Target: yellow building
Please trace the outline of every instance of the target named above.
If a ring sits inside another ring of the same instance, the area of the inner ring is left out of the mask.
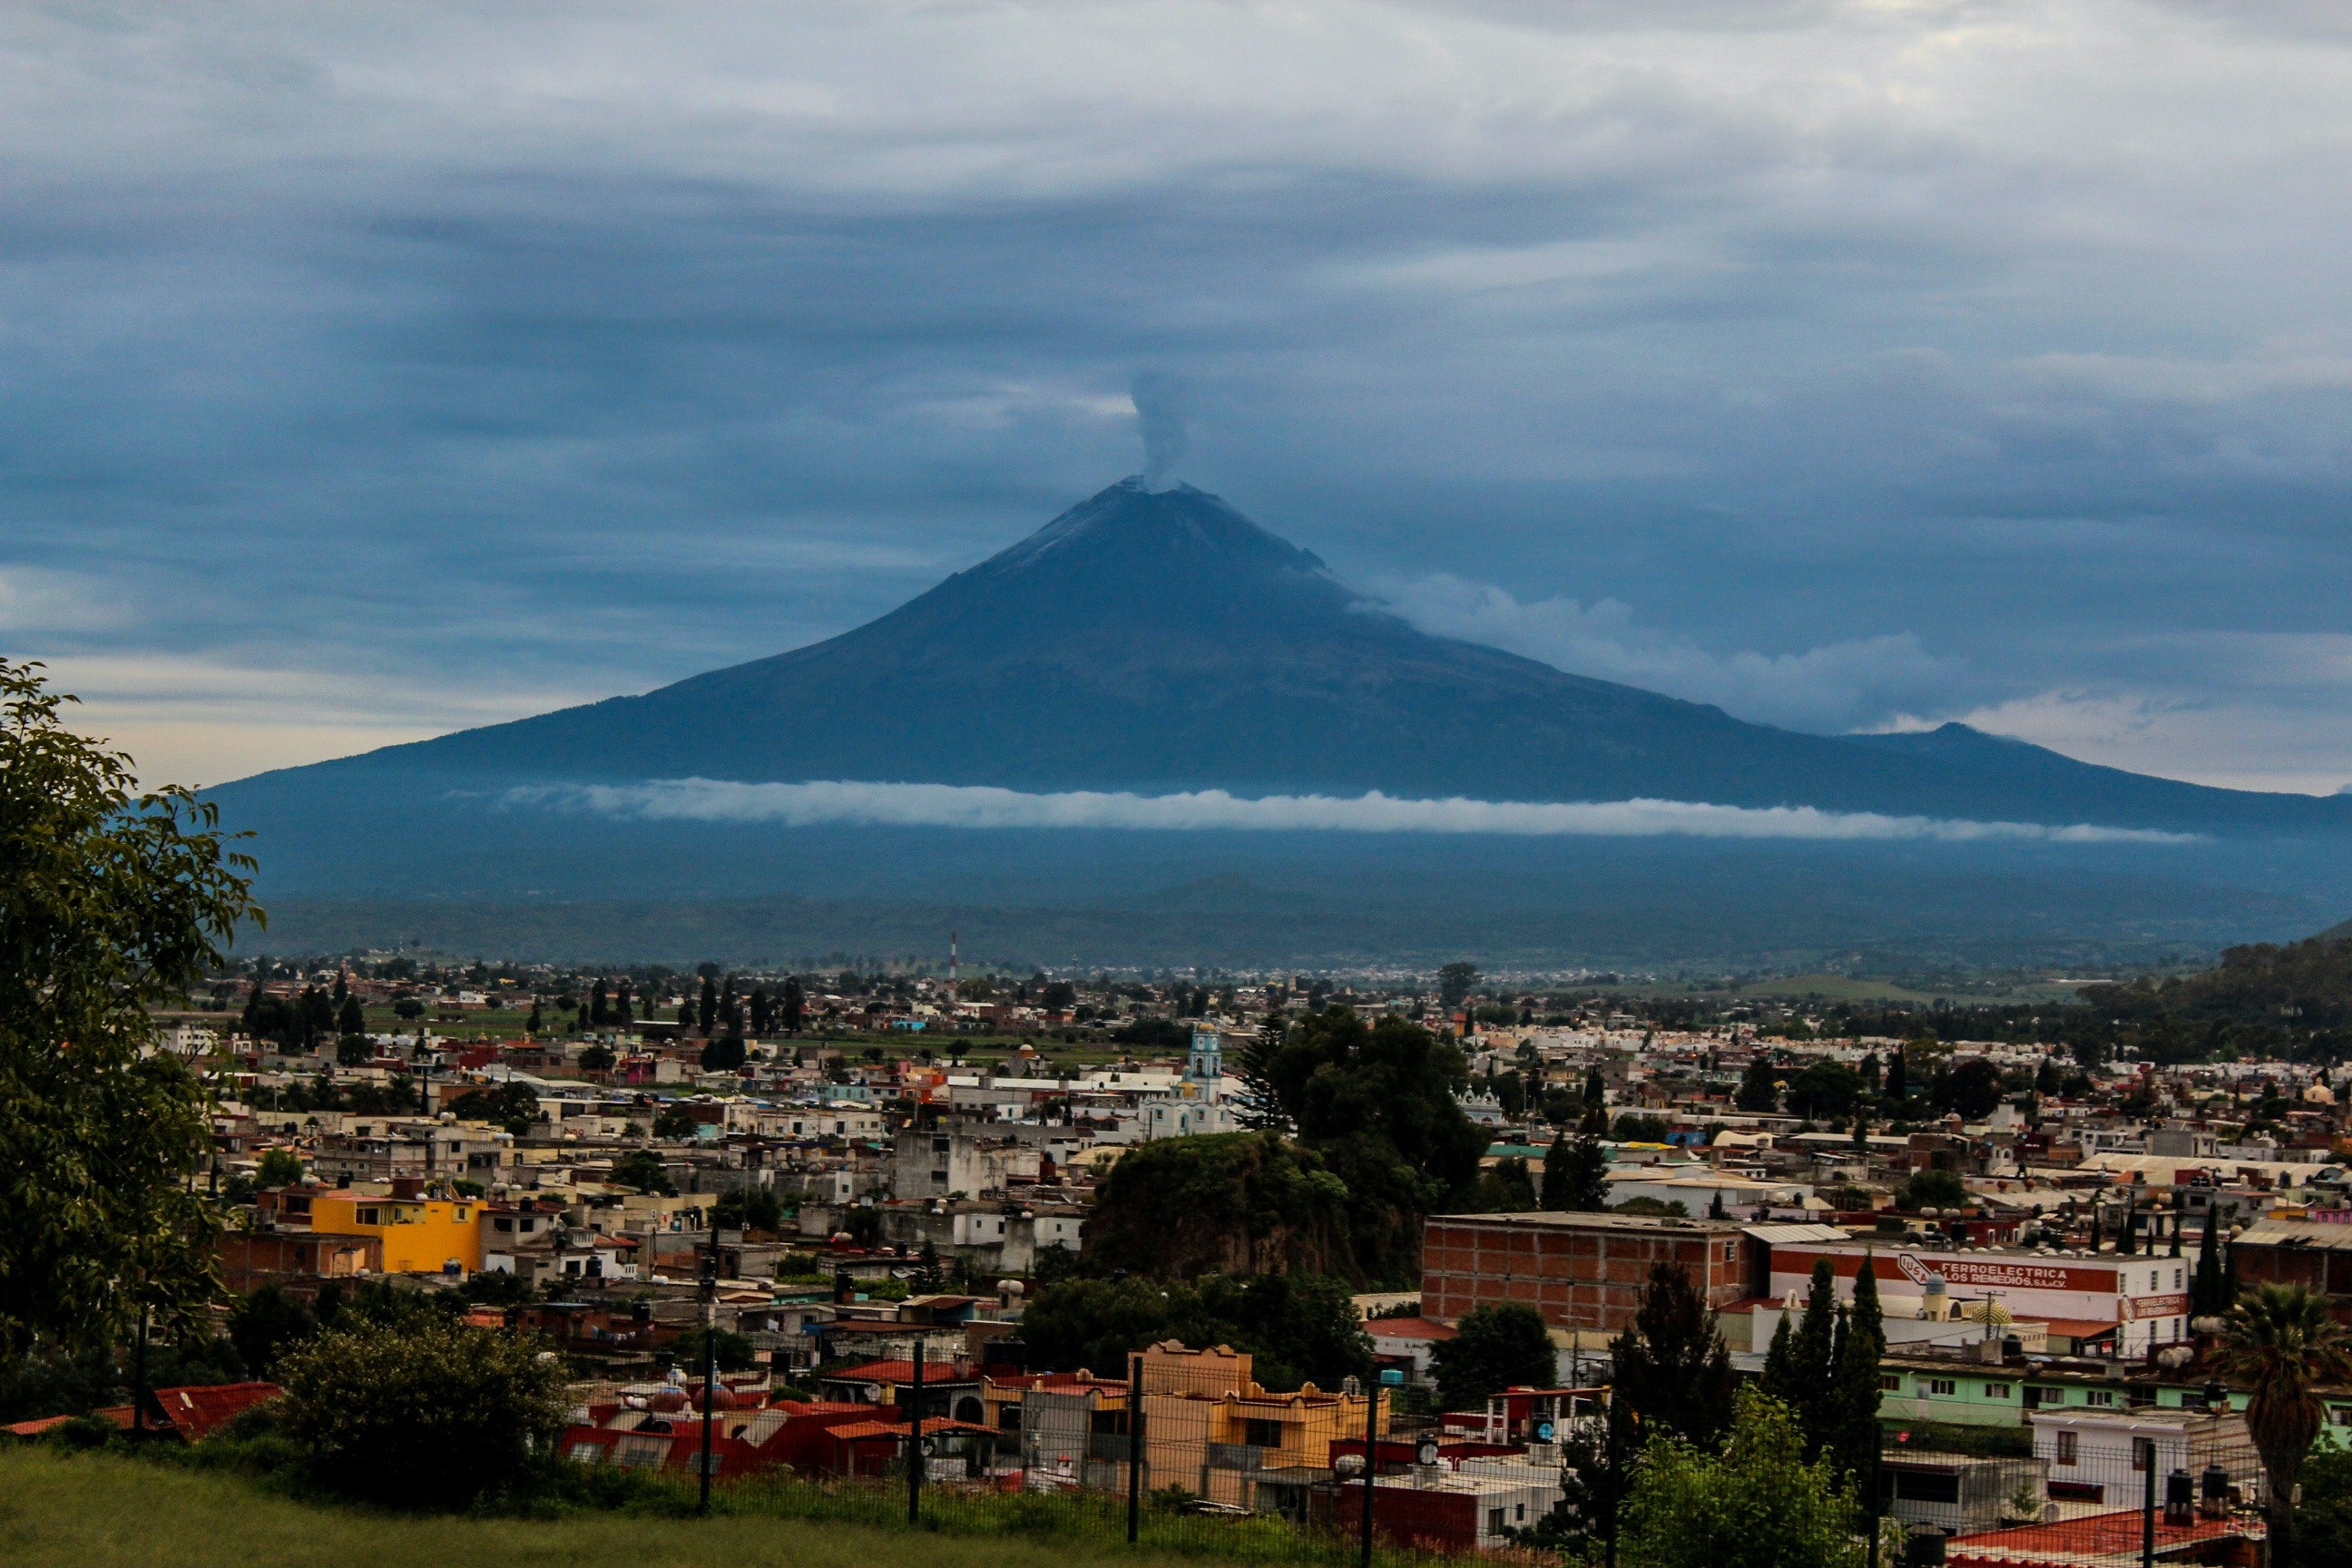
[[[415,1182],[394,1181],[391,1194],[373,1194],[355,1189],[321,1189],[310,1195],[311,1229],[325,1233],[374,1237],[383,1242],[383,1269],[388,1273],[439,1273],[453,1260],[469,1274],[482,1268],[483,1205],[479,1200],[425,1197]]]
[[[1140,1352],[1146,1485],[1154,1489],[1176,1485],[1211,1500],[1254,1509],[1255,1481],[1262,1471],[1328,1470],[1335,1441],[1364,1438],[1368,1416],[1386,1431],[1388,1411],[1368,1412],[1366,1394],[1321,1392],[1311,1382],[1294,1393],[1269,1393],[1251,1380],[1252,1356],[1221,1346],[1194,1350],[1172,1341]]]

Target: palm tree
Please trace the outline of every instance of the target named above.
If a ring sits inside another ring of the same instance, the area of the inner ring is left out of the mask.
[[[2315,1389],[2322,1384],[2352,1380],[2352,1341],[2331,1316],[2326,1298],[2299,1286],[2264,1283],[2245,1294],[2229,1315],[2215,1362],[2216,1371],[2248,1388],[2245,1421],[2266,1473],[2265,1511],[2269,1520],[2272,1563],[2292,1562],[2289,1539],[2295,1478],[2324,1422],[2325,1409]]]

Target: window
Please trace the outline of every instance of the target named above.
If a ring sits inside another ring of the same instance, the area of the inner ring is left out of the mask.
[[[1499,1507],[1489,1510],[1487,1515],[1487,1529],[1490,1533],[1500,1533],[1505,1528],[1505,1510]]]
[[[1898,1374],[1883,1374],[1880,1379],[1880,1387],[1883,1392],[1899,1392],[1902,1386],[1902,1377]]]
[[[2185,1268],[2177,1267],[2174,1270],[2174,1279],[2173,1289],[2178,1290],[2183,1287],[2185,1277]]]
[[[2094,1389],[2085,1391],[2084,1399],[2085,1405],[2095,1407],[2112,1407],[2116,1402],[2113,1391],[2103,1389]]]
[[[2331,1419],[2334,1425],[2346,1427],[2352,1427],[2352,1405],[2340,1405],[2333,1407],[2331,1414]]]
[[[1921,1395],[1928,1397],[1948,1397],[1954,1394],[1956,1386],[1954,1380],[1940,1378],[1923,1379],[1920,1387]]]
[[[2078,1436],[2074,1431],[2061,1431],[2056,1434],[2056,1462],[2062,1466],[2072,1467],[2076,1465],[2078,1460]]]
[[[1989,1382],[1983,1384],[1983,1396],[1988,1399],[2008,1400],[2011,1395],[2011,1387],[2008,1383]]]
[[[1244,1441],[1247,1446],[1258,1447],[1280,1447],[1283,1442],[1282,1425],[1278,1420],[1251,1418],[1244,1421]]]
[[[1526,1504],[1522,1502],[1517,1505],[1515,1509],[1515,1521],[1523,1522],[1526,1518]]]

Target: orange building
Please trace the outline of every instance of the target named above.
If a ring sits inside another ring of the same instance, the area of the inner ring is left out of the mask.
[[[395,1178],[388,1194],[375,1194],[358,1189],[319,1189],[310,1194],[310,1225],[313,1232],[376,1237],[383,1249],[380,1267],[387,1273],[440,1273],[452,1262],[469,1274],[482,1268],[484,1204],[478,1199],[428,1197],[412,1178]]]
[[[1252,1356],[1220,1346],[1193,1350],[1173,1341],[1149,1347],[1139,1353],[1143,1415],[1143,1457],[1147,1489],[1181,1487],[1212,1501],[1256,1509],[1256,1484],[1266,1472],[1328,1469],[1333,1443],[1351,1439],[1361,1444],[1369,1417],[1386,1431],[1388,1411],[1368,1411],[1365,1394],[1321,1392],[1311,1383],[1292,1393],[1271,1393],[1251,1380]]]

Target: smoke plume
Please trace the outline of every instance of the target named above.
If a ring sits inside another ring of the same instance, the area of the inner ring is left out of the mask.
[[[1143,479],[1147,490],[1160,490],[1187,447],[1187,418],[1184,407],[1186,387],[1180,379],[1158,371],[1144,371],[1135,376],[1130,393],[1147,453]]]

